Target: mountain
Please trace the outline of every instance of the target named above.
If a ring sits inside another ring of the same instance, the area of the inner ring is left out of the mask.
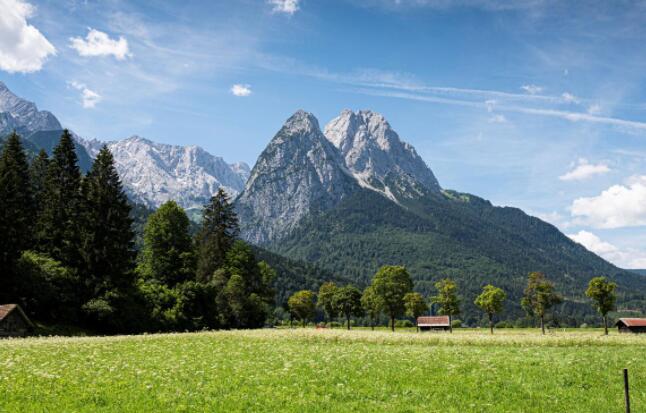
[[[439,184],[433,173],[411,145],[401,141],[399,137],[382,115],[369,111],[354,112],[349,110],[344,110],[341,114],[326,125],[324,135],[340,152],[348,169],[352,172],[358,183],[362,186],[379,192],[393,200],[403,197],[415,197],[428,193],[437,193],[441,191]]]
[[[35,156],[40,149],[45,149],[50,156],[54,148],[58,143],[63,132],[63,128],[57,118],[51,113],[47,111],[40,111],[34,103],[21,98],[10,91],[4,83],[0,81],[0,143],[9,134],[15,130],[23,138],[25,147],[30,158]],[[83,146],[76,145],[75,151],[79,160],[79,167],[86,172],[91,167],[92,159]],[[72,133],[74,137],[78,141],[78,137]]]
[[[514,208],[493,206],[490,202],[473,195],[442,189],[432,173],[410,145],[401,141],[382,116],[367,111],[355,113],[345,111],[326,126],[326,139],[333,149],[323,143],[317,120],[310,114],[299,112],[289,119],[261,155],[244,190],[236,201],[244,238],[280,255],[307,262],[364,286],[380,266],[388,264],[405,264],[414,279],[417,290],[427,295],[434,293],[433,283],[443,277],[453,277],[462,289],[463,320],[472,325],[482,321],[482,315],[472,302],[484,284],[492,283],[506,290],[508,295],[506,316],[513,320],[524,317],[519,304],[529,271],[544,271],[566,298],[558,313],[562,316],[561,323],[596,322],[596,316],[583,293],[590,277],[604,274],[619,283],[619,305],[646,310],[646,279],[616,267],[574,242],[553,226]]]
[[[237,205],[241,223],[241,230],[247,240],[257,244],[262,244],[279,239],[290,231],[302,218],[314,213],[332,208],[336,205],[348,194],[361,187],[345,165],[339,152],[321,132],[317,119],[311,114],[301,110],[290,117],[259,157],[241,194],[237,200]]]
[[[106,144],[114,156],[116,168],[130,198],[135,202],[154,208],[169,200],[173,200],[186,209],[200,208],[222,187],[231,197],[235,197],[243,189],[246,178],[249,173],[249,168],[245,163],[227,164],[222,158],[214,156],[197,146],[180,146],[156,143],[142,137],[134,136],[123,140],[104,143],[98,140],[78,140],[92,156],[96,156],[101,147]]]

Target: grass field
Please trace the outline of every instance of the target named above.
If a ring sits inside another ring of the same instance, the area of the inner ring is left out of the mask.
[[[242,411],[337,412],[341,411],[448,412],[623,412],[623,389],[621,369],[627,367],[630,371],[633,412],[646,412],[646,336],[601,336],[600,331],[559,331],[543,337],[535,330],[502,330],[492,337],[481,330],[460,330],[452,335],[406,332],[286,329],[89,338],[39,338],[0,340],[0,412],[181,412]]]

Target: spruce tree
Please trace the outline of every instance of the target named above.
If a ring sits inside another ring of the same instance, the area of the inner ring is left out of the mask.
[[[49,164],[49,157],[44,149],[41,149],[36,158],[32,162],[29,169],[34,202],[35,216],[37,221],[42,209],[42,200],[44,196],[46,186],[46,182]]]
[[[196,242],[198,257],[197,272],[198,280],[205,282],[211,279],[215,270],[223,266],[225,262],[226,254],[233,244],[239,233],[239,226],[237,216],[227,194],[221,188],[216,195],[212,197],[210,203],[204,208],[201,228],[196,238]]]
[[[8,300],[12,301],[16,299],[14,266],[22,250],[29,248],[32,241],[33,203],[29,173],[29,166],[19,137],[15,132],[10,135],[4,146],[0,160],[0,294],[2,301]]]
[[[77,268],[81,265],[80,246],[81,236],[80,232],[81,192],[81,176],[72,138],[68,130],[64,130],[59,143],[54,149],[52,158],[49,163],[45,184],[45,189],[42,199],[42,210],[38,222],[36,235],[39,249],[70,268]]]
[[[81,275],[92,299],[110,291],[124,291],[133,285],[134,253],[134,236],[130,214],[131,208],[114,165],[113,156],[105,145],[101,150],[83,182],[83,222],[81,234],[82,238],[82,266]]]

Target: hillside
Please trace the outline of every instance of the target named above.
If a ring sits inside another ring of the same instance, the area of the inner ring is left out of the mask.
[[[290,118],[261,155],[243,192],[235,203],[241,216],[243,235],[246,239],[272,251],[290,258],[312,263],[338,276],[350,279],[364,287],[379,267],[388,264],[406,265],[419,291],[427,295],[434,294],[433,283],[444,276],[454,278],[460,286],[464,310],[461,317],[470,324],[477,323],[483,316],[471,302],[483,286],[492,283],[505,289],[508,295],[505,317],[511,320],[525,317],[519,304],[529,271],[541,271],[554,281],[565,299],[558,312],[559,323],[596,322],[596,315],[584,295],[585,287],[592,276],[604,275],[616,280],[619,286],[619,306],[646,311],[646,278],[619,269],[570,239],[553,226],[516,208],[497,207],[477,196],[441,189],[429,168],[423,164],[412,146],[403,143],[382,116],[366,111],[356,113],[345,111],[325,128],[327,134],[323,136],[313,115],[300,111]],[[286,205],[290,208],[273,208],[277,205]]]

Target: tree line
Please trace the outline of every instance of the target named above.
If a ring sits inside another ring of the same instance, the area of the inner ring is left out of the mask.
[[[200,227],[195,237],[189,233],[190,223],[185,211],[171,200],[149,216],[144,228],[143,246],[138,254],[135,249],[131,206],[124,191],[109,150],[105,145],[99,152],[90,170],[84,176],[80,171],[72,137],[66,129],[51,157],[43,150],[29,163],[19,136],[14,131],[5,142],[0,159],[0,303],[18,303],[36,320],[50,324],[73,325],[105,333],[124,332],[193,330],[207,328],[252,328],[262,326],[273,310],[274,292],[271,287],[275,272],[264,262],[257,260],[249,245],[238,239],[239,230],[237,217],[226,193],[219,191],[204,208]]]
[[[291,318],[301,321],[303,325],[314,319],[318,307],[323,313],[327,322],[342,316],[349,331],[351,323],[351,318],[367,316],[372,330],[382,313],[388,317],[390,327],[394,332],[397,317],[405,316],[413,318],[416,323],[418,317],[429,312],[429,304],[438,306],[438,314],[449,316],[449,330],[453,332],[453,317],[460,314],[460,301],[457,284],[447,277],[435,283],[437,294],[428,300],[419,293],[413,291],[413,282],[406,268],[402,266],[382,266],[372,278],[371,284],[362,292],[354,285],[337,286],[334,282],[326,282],[321,285],[317,294],[310,290],[302,290],[295,293],[287,300]],[[548,311],[563,300],[562,296],[556,292],[555,285],[540,272],[533,272],[528,275],[528,280],[521,302],[523,308],[529,316],[537,319],[543,335],[545,333],[545,317]],[[615,309],[616,295],[616,284],[603,277],[596,277],[591,280],[585,293],[592,301],[595,308],[603,318],[605,334],[608,335],[608,313]],[[487,317],[491,334],[494,334],[494,317],[502,312],[507,295],[503,289],[487,284],[473,302]]]

